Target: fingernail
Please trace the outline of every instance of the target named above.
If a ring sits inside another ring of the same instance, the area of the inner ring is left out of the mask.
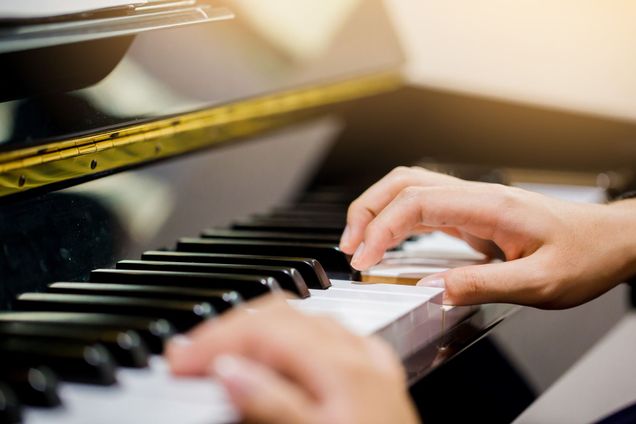
[[[192,339],[184,335],[179,334],[172,337],[169,341],[171,345],[176,347],[179,348],[185,348],[189,347],[192,343]]]
[[[352,258],[351,263],[353,265],[357,264],[364,252],[365,248],[365,243],[363,242],[362,241],[356,250]]]
[[[245,360],[232,355],[220,355],[212,362],[209,368],[209,374],[219,378],[225,385],[231,385],[233,391],[239,391],[243,394],[248,394],[254,390],[255,386],[253,371]]]
[[[445,288],[445,282],[443,278],[435,278],[431,279],[424,279],[420,280],[417,284],[417,286],[431,287],[436,288]]]
[[[350,229],[348,225],[346,225],[343,232],[341,237],[340,244],[342,246],[347,245],[349,242],[350,233]]]

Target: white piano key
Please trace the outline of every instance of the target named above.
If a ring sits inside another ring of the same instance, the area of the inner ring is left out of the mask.
[[[60,395],[64,403],[63,407],[52,409],[26,408],[24,423],[29,424],[84,424],[88,422],[96,424],[129,423],[146,422],[156,424],[210,424],[236,422],[239,416],[228,399],[223,387],[209,378],[178,378],[171,375],[163,358],[154,355],[149,368],[145,369],[118,369],[119,384],[109,387],[64,383],[60,386]]]
[[[406,303],[418,301],[422,299],[427,300],[431,297],[431,294],[427,292],[426,294],[418,293],[411,293],[411,294],[399,292],[387,291],[380,292],[376,290],[365,290],[363,285],[357,285],[359,289],[332,288],[329,290],[320,290],[310,289],[310,293],[312,297],[329,298],[353,299],[374,301],[372,300],[379,300],[387,302],[406,302]],[[434,295],[438,293],[433,293]]]
[[[402,294],[412,296],[422,296],[430,299],[437,296],[443,292],[443,289],[439,288],[420,286],[416,286],[392,284],[370,284],[340,280],[332,280],[332,287],[340,289],[344,289],[361,290],[369,292],[373,292],[385,295],[396,294]]]
[[[434,232],[427,235],[419,237],[416,240],[403,243],[402,250],[408,252],[416,252],[424,257],[437,258],[457,259],[478,260],[482,260],[486,257],[481,253],[474,250],[468,244],[461,240],[441,232]]]
[[[363,275],[382,277],[395,277],[406,276],[412,278],[422,278],[426,276],[443,272],[449,269],[448,267],[431,266],[421,265],[393,265],[381,264],[363,273]]]

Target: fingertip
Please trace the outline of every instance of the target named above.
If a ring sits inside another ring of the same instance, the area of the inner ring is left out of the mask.
[[[192,341],[189,337],[182,335],[177,335],[168,340],[164,349],[164,355],[170,367],[171,372],[178,374],[184,374],[187,370],[188,359],[190,356],[190,346],[192,345]]]
[[[344,248],[348,247],[349,245],[350,231],[351,233],[350,226],[347,224],[344,229],[340,239],[339,245],[342,251],[343,250],[344,252]]]
[[[366,246],[364,241],[362,241],[358,246],[354,253],[352,258],[351,261],[351,266],[356,269],[358,270],[362,270],[363,268],[364,261],[364,257]]]
[[[432,275],[424,278],[417,282],[417,286],[423,287],[442,288],[442,290],[446,286],[444,278],[438,275]]]
[[[208,370],[209,374],[219,379],[227,389],[233,401],[240,404],[244,402],[244,398],[250,395],[258,384],[258,372],[249,360],[235,355],[223,354],[215,358],[210,364]]]

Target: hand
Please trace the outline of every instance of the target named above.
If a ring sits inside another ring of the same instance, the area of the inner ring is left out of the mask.
[[[445,286],[445,303],[460,305],[494,302],[509,302],[548,308],[567,308],[590,300],[636,273],[636,201],[627,200],[610,205],[595,205],[566,202],[512,187],[467,181],[417,168],[401,168],[394,170],[370,188],[351,204],[347,217],[347,224],[340,246],[345,253],[354,254],[351,266],[363,270],[380,261],[385,251],[414,233],[441,230],[465,240],[473,247],[494,258],[500,251],[507,262],[457,268],[425,278],[421,285]]]
[[[379,339],[358,337],[348,332],[330,318],[304,315],[288,306],[284,300],[272,296],[250,303],[247,308],[238,308],[194,329],[185,339],[181,337],[167,346],[166,355],[174,373],[184,375],[198,375],[210,372],[225,385],[233,402],[248,422],[271,423],[414,423],[418,421],[408,397],[403,369],[391,349]]]

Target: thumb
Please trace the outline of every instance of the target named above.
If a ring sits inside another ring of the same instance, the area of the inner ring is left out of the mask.
[[[247,422],[293,424],[314,421],[310,419],[313,406],[307,395],[299,388],[278,374],[262,365],[246,358],[232,355],[221,355],[215,359],[210,370],[212,375],[218,378],[224,385],[233,403],[239,411],[243,420]]]
[[[457,306],[499,302],[523,304],[536,304],[542,302],[540,288],[545,281],[539,274],[540,268],[534,254],[527,257],[507,262],[502,262],[456,268],[440,273],[428,276],[417,283],[418,286],[444,287],[445,291],[444,296],[444,303]]]

